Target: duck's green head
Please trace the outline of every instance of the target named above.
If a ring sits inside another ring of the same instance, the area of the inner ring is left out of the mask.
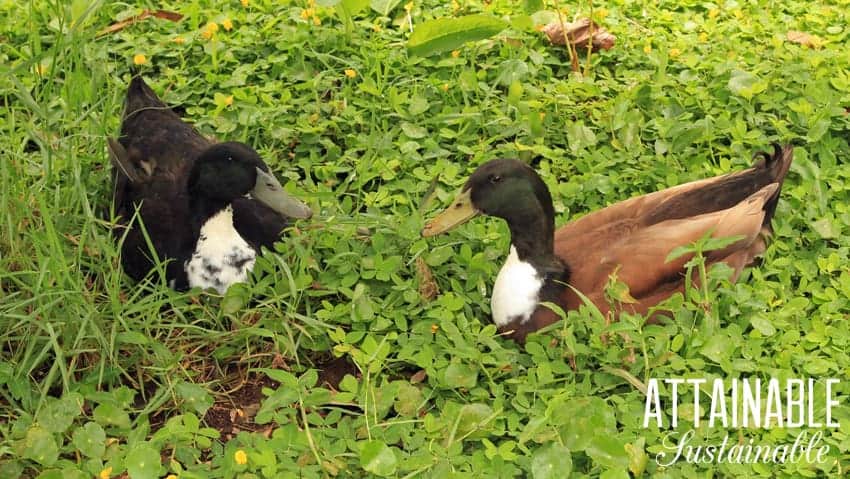
[[[480,214],[504,218],[513,227],[533,221],[539,221],[542,215],[550,223],[554,218],[554,211],[550,194],[545,184],[536,172],[526,164],[516,159],[496,159],[483,164],[475,170],[457,196],[448,207],[425,225],[421,235],[428,237],[446,232]]]
[[[281,185],[254,149],[242,143],[236,142],[217,143],[208,148],[197,158],[189,178],[188,187],[191,194],[208,198],[226,203],[247,194],[287,217],[303,219],[311,217],[312,211],[307,205],[284,191]]]

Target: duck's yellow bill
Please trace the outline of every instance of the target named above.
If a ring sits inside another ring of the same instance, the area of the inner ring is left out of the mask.
[[[447,231],[466,222],[480,213],[473,205],[471,199],[471,189],[468,189],[458,194],[449,207],[448,207],[431,220],[427,222],[422,231],[422,236],[427,237],[433,236]]]

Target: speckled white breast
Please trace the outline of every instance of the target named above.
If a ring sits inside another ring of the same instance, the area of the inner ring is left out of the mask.
[[[539,303],[539,291],[543,285],[543,280],[532,265],[520,260],[514,246],[512,244],[508,258],[498,274],[491,298],[491,307],[493,319],[497,326],[504,326],[521,316],[521,322],[528,321]]]
[[[238,233],[233,224],[233,212],[230,205],[212,217],[202,226],[193,256],[184,265],[190,287],[199,287],[203,289],[212,288],[223,294],[231,284],[246,281],[256,259],[256,252]]]

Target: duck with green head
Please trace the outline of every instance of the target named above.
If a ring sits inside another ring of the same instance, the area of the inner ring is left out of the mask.
[[[684,290],[686,263],[693,255],[684,255],[669,262],[665,260],[674,249],[696,242],[710,232],[714,238],[741,236],[739,240],[719,250],[708,252],[707,263],[724,262],[734,270],[733,280],[765,250],[782,183],[792,160],[793,148],[776,146],[773,154],[758,153],[759,161],[747,170],[685,184],[619,202],[555,229],[555,214],[550,193],[542,179],[532,168],[518,160],[498,159],[485,163],[475,170],[450,206],[426,224],[421,234],[427,237],[446,232],[479,215],[495,216],[506,221],[511,237],[510,252],[496,279],[491,296],[491,310],[494,321],[504,335],[523,342],[526,335],[559,320],[560,316],[541,303],[551,302],[566,310],[577,309],[582,303],[578,290],[606,315],[611,309],[604,293],[612,274],[628,286],[633,301],[617,306],[623,310],[643,314],[674,293]]]
[[[108,142],[113,168],[113,202],[120,225],[115,234],[122,240],[122,263],[126,273],[139,281],[152,270],[157,260],[166,262],[166,278],[172,287],[182,289],[193,287],[212,288],[222,294],[232,283],[246,281],[261,247],[271,248],[286,226],[294,219],[310,217],[312,213],[309,207],[286,192],[257,152],[248,145],[238,142],[215,143],[205,138],[161,101],[141,78],[136,75],[128,88],[120,138]]]

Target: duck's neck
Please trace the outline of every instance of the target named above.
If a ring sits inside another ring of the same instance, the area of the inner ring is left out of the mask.
[[[543,208],[538,205],[533,210],[512,218],[505,218],[511,233],[511,242],[516,251],[519,260],[531,264],[536,267],[549,264],[556,258],[554,252],[554,217],[545,213]]]
[[[230,205],[230,202],[224,200],[206,197],[207,196],[198,196],[194,202],[192,202],[192,207],[193,228],[199,232],[208,219],[215,217],[219,213]]]

